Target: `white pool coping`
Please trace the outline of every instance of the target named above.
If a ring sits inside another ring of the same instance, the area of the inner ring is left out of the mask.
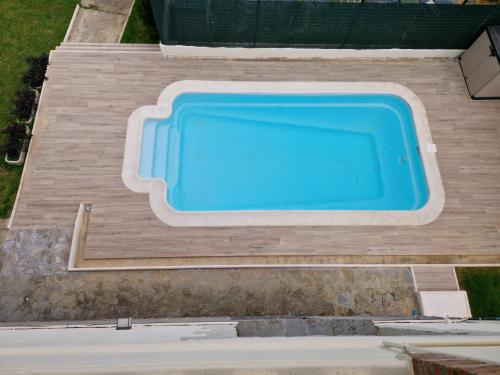
[[[418,97],[409,89],[399,84],[390,82],[269,82],[203,81],[186,80],[175,82],[164,89],[158,98],[157,105],[142,106],[133,112],[129,117],[126,137],[122,178],[125,185],[131,190],[138,193],[148,193],[152,210],[159,219],[170,226],[197,226],[202,227],[225,226],[309,226],[374,225],[421,225],[430,223],[436,219],[444,208],[445,194],[435,153],[436,149],[431,136],[424,105]],[[145,179],[139,176],[140,154],[144,121],[148,118],[167,118],[171,113],[172,102],[179,94],[186,93],[201,93],[306,94],[390,94],[399,96],[407,102],[413,114],[414,123],[429,192],[428,202],[418,210],[284,210],[220,211],[178,211],[171,207],[166,200],[167,185],[164,180],[155,178]]]

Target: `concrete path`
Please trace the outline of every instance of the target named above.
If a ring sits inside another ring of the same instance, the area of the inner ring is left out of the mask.
[[[82,0],[80,3],[80,8],[70,31],[67,42],[86,43],[118,43],[126,23],[129,14],[135,0]]]

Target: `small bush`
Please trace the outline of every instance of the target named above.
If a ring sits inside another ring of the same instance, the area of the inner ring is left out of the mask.
[[[150,43],[155,44],[159,43],[160,39],[155,23],[152,8],[149,0],[135,0],[132,10],[124,31],[121,41],[121,43]]]
[[[48,63],[48,54],[43,54],[37,57],[33,56],[26,57],[26,61],[28,65],[28,69],[23,76],[23,82],[28,86],[32,88],[36,88],[41,87],[46,77],[45,76]]]
[[[16,123],[12,123],[1,131],[6,135],[6,141],[1,147],[2,153],[6,153],[10,158],[14,158],[18,156],[22,149],[24,141],[27,137],[25,125]]]
[[[500,317],[500,267],[479,267],[477,268],[461,267],[456,269],[458,280],[461,288],[466,290],[468,295],[471,309],[474,317],[487,318],[495,318]]]
[[[16,97],[14,101],[15,107],[12,114],[21,120],[28,120],[30,117],[35,104],[35,100],[36,98],[35,93],[32,89],[28,88],[24,88],[16,92]]]

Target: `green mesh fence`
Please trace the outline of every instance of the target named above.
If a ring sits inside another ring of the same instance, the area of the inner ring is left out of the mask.
[[[372,3],[367,1],[360,3],[342,2],[327,0],[150,0],[162,43],[199,46],[285,47],[336,48],[418,48],[462,49],[467,48],[486,26],[500,24],[500,5],[431,5],[416,3]]]

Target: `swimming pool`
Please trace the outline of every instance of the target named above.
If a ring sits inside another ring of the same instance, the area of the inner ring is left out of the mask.
[[[403,86],[391,83],[226,82],[206,81],[179,81],[167,87],[160,96],[157,105],[141,107],[130,116],[124,157],[123,180],[132,191],[149,193],[151,206],[156,215],[169,225],[223,226],[244,225],[407,225],[428,223],[438,216],[444,204],[444,193],[424,108],[417,96]]]

